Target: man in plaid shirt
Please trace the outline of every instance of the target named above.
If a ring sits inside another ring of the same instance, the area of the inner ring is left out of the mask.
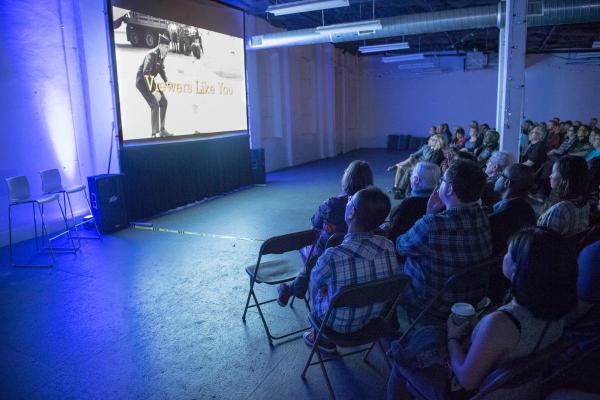
[[[411,277],[411,288],[406,293],[404,305],[410,319],[414,319],[425,306],[442,288],[448,278],[452,275],[486,260],[492,255],[492,242],[488,217],[478,204],[486,178],[481,168],[474,162],[467,160],[456,160],[449,167],[429,201],[427,214],[422,218],[407,232],[396,240],[396,248],[399,254],[406,258],[404,273]],[[426,320],[444,323],[448,316],[452,304],[456,302],[466,302],[477,304],[485,294],[487,287],[486,277],[482,276],[475,282],[462,282],[449,292],[440,302],[433,307]]]
[[[341,245],[326,250],[317,262],[311,273],[309,289],[314,314],[322,321],[328,310],[331,299],[345,287],[393,276],[401,273],[401,267],[397,259],[393,243],[383,236],[374,235],[373,231],[384,221],[390,210],[390,200],[379,188],[369,187],[358,192],[350,198],[346,206],[345,219],[348,226],[348,232]],[[371,319],[381,316],[384,312],[385,303],[359,308],[341,308],[334,310],[329,320],[329,328],[342,333],[354,332],[365,326]],[[314,331],[309,331],[304,334],[305,342],[311,346],[314,341]],[[325,351],[335,351],[335,346],[324,343],[318,347]]]

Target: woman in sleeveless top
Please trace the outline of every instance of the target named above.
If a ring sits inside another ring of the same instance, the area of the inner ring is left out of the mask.
[[[530,228],[517,233],[511,240],[503,262],[503,272],[511,282],[512,301],[483,318],[474,329],[469,341],[467,335],[469,324],[456,325],[450,316],[447,322],[448,360],[454,380],[467,392],[477,389],[489,373],[501,362],[526,356],[544,348],[556,341],[562,334],[565,316],[576,304],[576,284],[577,274],[575,255],[568,253],[559,234],[543,228]],[[388,399],[408,398],[404,378],[421,392],[425,391],[429,398],[443,399],[449,397],[449,374],[443,372],[443,366],[419,370],[394,363],[388,384]]]

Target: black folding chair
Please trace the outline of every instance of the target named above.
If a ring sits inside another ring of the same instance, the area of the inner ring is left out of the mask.
[[[410,282],[410,278],[404,274],[392,277],[373,281],[345,288],[332,298],[329,308],[322,322],[318,321],[313,315],[309,313],[309,320],[316,333],[314,344],[302,373],[302,378],[306,380],[306,373],[309,366],[319,364],[323,373],[331,398],[335,400],[335,395],[324,364],[325,362],[368,351],[370,347],[352,351],[324,360],[318,350],[318,343],[322,339],[342,347],[355,347],[378,343],[385,356],[385,351],[379,339],[390,336],[396,333],[395,325],[392,320],[396,315],[396,308],[406,288]],[[386,315],[372,320],[359,331],[347,334],[337,332],[327,327],[330,317],[335,309],[344,307],[357,308],[373,305],[378,303],[386,303],[390,308]],[[311,362],[315,352],[319,361]],[[389,367],[389,359],[385,358]]]
[[[481,293],[480,300],[486,295],[489,287],[489,280],[494,268],[498,268],[502,262],[503,256],[496,256],[469,268],[467,268],[449,277],[440,291],[432,298],[415,318],[411,322],[408,328],[404,331],[399,340],[402,341],[407,335],[421,320],[432,312],[433,308],[453,301],[457,302],[461,301],[468,302],[472,299],[448,299],[448,292],[452,289],[459,287],[463,289],[459,292],[474,292],[474,288],[481,288],[475,292]]]
[[[319,233],[314,230],[306,230],[280,236],[272,237],[266,240],[261,246],[256,264],[248,265],[245,269],[250,278],[250,287],[242,319],[245,323],[247,312],[249,308],[256,307],[261,319],[270,344],[275,340],[280,339],[302,332],[308,328],[305,328],[288,333],[276,336],[271,334],[265,318],[260,306],[278,300],[275,298],[261,302],[258,301],[254,289],[255,284],[262,283],[273,285],[292,281],[304,266],[300,263],[295,263],[283,258],[263,262],[262,257],[266,255],[275,254],[281,255],[288,252],[297,251],[308,246],[312,246],[308,258],[309,260]],[[253,298],[254,304],[250,305],[250,298]],[[308,308],[308,303],[305,299],[305,302]]]

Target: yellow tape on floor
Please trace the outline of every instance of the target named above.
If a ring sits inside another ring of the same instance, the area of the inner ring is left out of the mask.
[[[135,224],[131,224],[131,227],[135,229],[152,231],[168,233],[174,233],[184,235],[188,235],[206,237],[221,239],[232,240],[240,240],[258,242],[264,242],[264,240],[260,239],[222,235],[191,231],[183,230],[178,230],[174,229],[164,228],[153,226],[147,226]]]

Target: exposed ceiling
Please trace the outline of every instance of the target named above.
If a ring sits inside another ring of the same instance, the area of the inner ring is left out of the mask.
[[[275,26],[288,30],[294,30],[319,26],[324,23],[328,25],[365,19],[378,18],[425,12],[493,4],[498,4],[496,0],[350,0],[350,6],[334,9],[275,17],[264,12],[270,4],[275,4],[275,0],[220,0],[220,2],[242,9],[248,13],[265,19]],[[498,28],[448,32],[372,40],[366,44],[390,43],[400,41],[408,41],[412,49],[423,52],[455,50],[462,51],[476,51],[493,52],[498,50]],[[591,51],[592,42],[600,40],[600,23],[535,27],[528,28],[528,53],[584,51]],[[363,41],[336,43],[336,47],[354,53]],[[276,3],[286,3],[290,0],[283,0]]]

